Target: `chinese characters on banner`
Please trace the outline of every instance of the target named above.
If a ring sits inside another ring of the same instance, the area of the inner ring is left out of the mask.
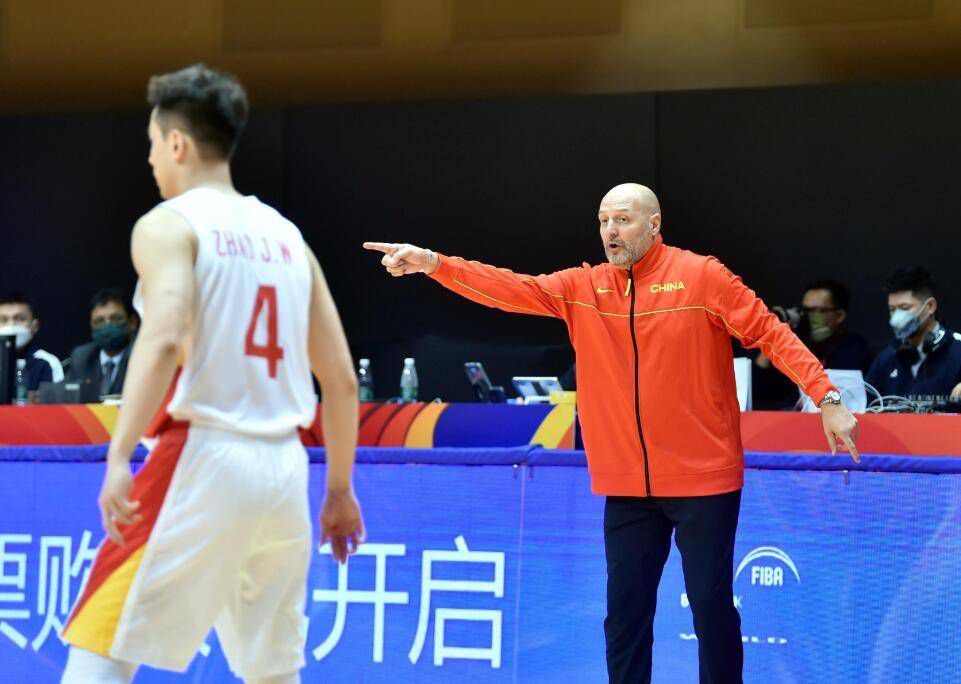
[[[79,540],[66,536],[0,533],[0,633],[20,649],[30,648],[39,652],[50,637],[59,635],[73,602],[87,581],[96,550],[92,543],[93,534],[88,530],[84,530]],[[43,621],[38,630],[30,631],[35,616]]]
[[[440,666],[448,659],[480,660],[489,662],[492,668],[501,668],[502,611],[487,609],[436,608],[431,615],[432,596],[449,592],[486,593],[498,598],[504,597],[505,553],[470,551],[464,536],[458,536],[454,541],[455,550],[426,550],[422,552],[420,604],[417,628],[408,656],[412,664],[419,662],[432,616],[434,628],[433,665]],[[343,635],[348,603],[371,604],[374,609],[373,662],[383,662],[385,611],[387,605],[408,605],[410,598],[408,592],[387,590],[387,558],[406,557],[406,545],[369,543],[358,548],[358,556],[375,556],[374,588],[362,590],[348,588],[349,565],[340,565],[336,590],[313,590],[314,602],[333,602],[337,605],[334,626],[327,638],[313,650],[313,657],[319,661],[331,653]],[[447,645],[445,638],[445,626],[454,621],[485,623],[490,626],[490,645],[484,648]],[[441,563],[490,565],[493,571],[491,580],[461,580],[439,579],[433,576],[434,563]],[[320,551],[330,553],[329,545],[325,545]]]
[[[39,652],[52,637],[58,641],[72,605],[87,581],[96,553],[92,531],[84,530],[78,540],[68,536],[0,533],[0,634],[17,648]],[[505,553],[497,551],[472,551],[463,536],[456,536],[453,549],[423,550],[420,555],[421,571],[420,601],[417,626],[407,655],[411,663],[417,664],[423,652],[429,628],[433,625],[433,665],[442,666],[447,661],[456,659],[485,661],[494,669],[502,667],[502,610],[443,607],[444,597],[454,593],[487,594],[501,600],[504,596]],[[384,662],[384,640],[388,606],[408,606],[411,592],[389,589],[388,561],[401,562],[408,560],[407,544],[369,543],[360,547],[355,557],[373,556],[375,565],[373,587],[362,589],[349,589],[350,564],[337,566],[337,589],[314,589],[310,595],[314,602],[335,604],[334,624],[326,638],[311,651],[315,660],[321,661],[336,648],[344,633],[348,604],[366,604],[374,607],[372,660],[376,663]],[[482,647],[454,646],[446,640],[447,627],[454,622],[477,623],[488,645]],[[479,566],[489,570],[490,579],[444,579],[435,576],[434,569],[438,563]],[[198,651],[205,657],[210,654],[210,646],[205,642]],[[320,548],[322,556],[330,553],[329,544]]]

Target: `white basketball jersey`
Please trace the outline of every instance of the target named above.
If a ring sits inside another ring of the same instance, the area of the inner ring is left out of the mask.
[[[297,227],[255,197],[234,195],[207,188],[196,188],[159,205],[183,215],[197,235],[198,247],[195,267],[196,299],[185,347],[185,361],[167,411],[175,419],[258,436],[281,436],[313,423],[317,401],[313,388],[307,347],[312,280],[305,243]],[[138,284],[135,305],[143,309]]]

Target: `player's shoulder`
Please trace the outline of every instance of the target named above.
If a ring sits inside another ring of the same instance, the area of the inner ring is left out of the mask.
[[[174,197],[166,199],[157,204],[154,209],[162,209],[179,214],[189,221],[188,216],[200,212],[217,210],[227,195],[218,191],[203,187],[194,187]]]
[[[185,216],[161,204],[147,212],[135,223],[131,237],[131,246],[135,263],[169,257],[170,255],[190,253],[195,259],[198,249],[198,237],[192,225]]]
[[[175,238],[184,237],[192,237],[194,233],[190,222],[184,215],[165,203],[156,206],[138,219],[134,227],[134,235]]]
[[[251,195],[244,198],[251,210],[259,212],[268,221],[273,222],[275,226],[278,226],[295,234],[299,237],[302,237],[302,232],[298,226],[273,206],[267,203],[255,196]]]

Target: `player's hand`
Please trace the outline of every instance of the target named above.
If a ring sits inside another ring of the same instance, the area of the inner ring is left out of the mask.
[[[355,553],[357,549],[365,540],[365,528],[359,504],[352,489],[341,492],[328,491],[325,497],[320,515],[321,537],[321,544],[330,542],[333,556],[339,563],[345,563],[349,554]]]
[[[856,447],[858,424],[856,419],[843,404],[824,404],[821,408],[822,425],[833,456],[837,453],[839,442],[843,444],[849,451],[855,463],[860,463],[860,457]]]
[[[383,253],[382,264],[391,275],[395,277],[417,273],[432,274],[439,265],[439,259],[432,251],[408,244],[385,243],[375,242],[365,242],[362,246],[366,249]]]
[[[128,497],[132,486],[132,475],[130,469],[129,462],[109,460],[98,500],[102,521],[103,528],[111,540],[120,545],[124,545],[124,540],[118,528],[118,524],[129,525],[140,521],[142,517],[137,511],[140,506],[140,501],[130,501]]]

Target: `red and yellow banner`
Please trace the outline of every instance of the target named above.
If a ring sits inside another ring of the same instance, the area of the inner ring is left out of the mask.
[[[570,404],[547,405],[412,403],[408,404],[361,404],[359,444],[363,446],[407,447],[506,447],[537,444],[550,449],[574,449],[574,407]],[[0,406],[0,445],[86,445],[108,443],[118,416],[117,406],[94,405]],[[951,415],[866,414],[857,416],[860,424],[859,448],[863,453],[932,456],[961,456],[961,417]],[[745,450],[761,452],[824,453],[827,446],[818,415],[787,412],[748,412],[741,415],[742,440]],[[324,442],[319,407],[313,425],[301,434],[307,446],[322,446]]]

